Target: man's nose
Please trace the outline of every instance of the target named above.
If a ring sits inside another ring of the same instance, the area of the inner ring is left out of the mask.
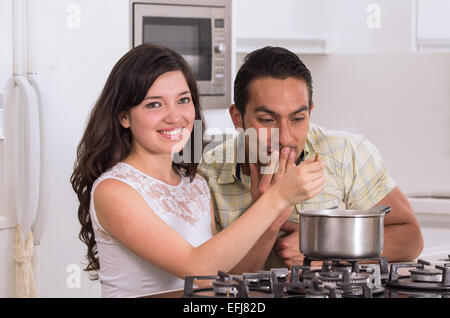
[[[279,142],[280,146],[286,146],[290,145],[291,141],[291,138],[289,128],[287,124],[281,123],[279,129]]]

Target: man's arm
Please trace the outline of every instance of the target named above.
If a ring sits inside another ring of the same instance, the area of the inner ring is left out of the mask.
[[[284,264],[286,266],[290,268],[295,265],[302,265],[304,259],[304,255],[300,253],[299,244],[299,224],[294,222],[287,221],[282,225],[281,230],[285,232],[285,236],[278,238],[275,243],[273,249],[277,254]]]
[[[423,249],[423,240],[419,224],[416,218],[413,210],[408,200],[399,187],[395,187],[385,198],[380,201],[377,205],[387,205],[391,207],[391,212],[384,217],[384,246],[383,255],[387,258],[389,262],[404,261],[409,261],[418,257]]]
[[[419,225],[413,210],[406,197],[392,179],[389,174],[386,166],[377,148],[368,140],[364,136],[353,136],[347,140],[348,146],[344,155],[343,160],[345,168],[343,179],[346,198],[345,204],[348,209],[368,209],[373,207],[370,204],[377,206],[382,205],[387,205],[391,207],[391,212],[385,216],[384,237],[384,249],[383,254],[390,262],[401,261],[408,261],[417,257],[420,253],[423,247],[423,241]]]

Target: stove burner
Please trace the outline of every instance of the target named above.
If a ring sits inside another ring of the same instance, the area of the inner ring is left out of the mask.
[[[342,292],[338,289],[336,287],[337,282],[334,280],[338,277],[333,277],[329,276],[328,279],[333,279],[335,283],[334,286],[329,286],[331,285],[326,284],[317,277],[313,279],[312,284],[313,285],[305,289],[305,298],[341,298],[341,296]]]
[[[304,285],[298,284],[288,283],[283,286],[285,288],[288,295],[305,295],[306,291],[306,289]],[[282,294],[281,292],[279,295],[279,298],[281,298]]]
[[[314,288],[307,289],[305,294],[305,298],[330,298],[330,290],[327,289],[322,287],[318,287],[313,289]]]
[[[388,294],[390,298],[450,298],[450,292],[431,291],[411,290],[391,289],[390,289],[387,294]]]
[[[281,281],[285,281],[287,277],[289,274],[289,272],[287,268],[273,268],[269,270],[271,271],[258,271],[258,274],[266,275],[268,277],[274,277],[278,280]]]
[[[219,281],[217,280],[212,283],[213,289],[216,294],[229,296],[230,295],[237,295],[238,293],[238,285],[235,283],[230,282],[226,281]]]
[[[360,259],[326,259],[305,257],[303,264],[305,266],[311,267],[311,261],[322,261],[322,271],[326,271],[337,270],[341,271],[342,269],[346,269],[349,273],[359,273],[360,269],[360,262],[366,261],[377,262],[379,266],[381,275],[386,275],[389,273],[388,264],[386,257],[380,257]],[[329,263],[331,260],[331,265]],[[364,265],[361,266],[364,268]]]
[[[352,273],[352,275],[350,275],[350,282],[353,283],[363,283],[370,284],[370,280],[369,275],[360,274],[356,273]]]
[[[185,281],[184,292],[183,297],[211,297],[215,296],[222,297],[231,297],[248,298],[248,286],[246,282],[242,279],[234,275],[219,271],[217,276],[189,276],[185,277]],[[212,287],[202,288],[198,288],[194,290],[194,280],[213,280]]]
[[[412,289],[450,291],[450,263],[447,263],[443,266],[437,265],[433,268],[425,267],[426,266],[431,266],[432,263],[419,259],[417,264],[391,264],[391,268],[389,278],[387,284],[394,287]],[[398,277],[398,269],[402,267],[406,268],[411,266],[413,269],[408,271],[411,273],[410,277]]]
[[[343,297],[353,298],[356,297],[372,298],[373,296],[373,292],[371,288],[365,282],[361,283],[347,282],[343,282],[345,283],[340,283],[339,282],[338,287],[342,289],[343,293]]]
[[[344,276],[342,272],[318,272],[320,273],[316,273],[316,277],[325,282],[331,282],[342,281]]]
[[[410,276],[412,281],[421,282],[441,282],[442,280],[442,276],[443,272],[441,270],[435,269],[416,269],[414,270],[410,270],[408,271],[412,274]]]
[[[354,266],[353,264],[346,264],[339,261],[333,261],[330,267],[332,271],[346,271],[350,274],[353,272]]]
[[[289,272],[287,268],[275,268],[268,271],[258,271],[258,273],[243,273],[242,277],[248,284],[250,290],[271,293],[273,292],[273,282],[285,282]]]

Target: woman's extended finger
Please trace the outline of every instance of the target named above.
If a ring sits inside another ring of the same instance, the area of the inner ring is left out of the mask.
[[[291,170],[296,166],[295,163],[296,152],[293,150],[292,149],[289,153],[288,162],[287,160],[286,167],[286,171],[290,171]]]
[[[278,169],[279,153],[280,152],[276,151],[271,154],[271,157],[270,162],[268,166],[262,166],[260,167],[261,171],[260,170],[261,176],[259,182],[258,188],[262,194],[263,193],[270,187],[270,186],[273,182],[273,178],[276,171]]]
[[[278,168],[275,172],[274,177],[272,181],[272,183],[275,183],[278,179],[279,177],[284,175],[286,170],[287,163],[289,160],[290,147],[283,147],[281,150],[280,156],[278,164]]]

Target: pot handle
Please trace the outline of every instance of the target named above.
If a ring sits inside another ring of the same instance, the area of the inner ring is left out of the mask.
[[[382,205],[375,207],[370,211],[374,211],[379,212],[381,213],[388,214],[391,212],[391,207],[386,205]]]

